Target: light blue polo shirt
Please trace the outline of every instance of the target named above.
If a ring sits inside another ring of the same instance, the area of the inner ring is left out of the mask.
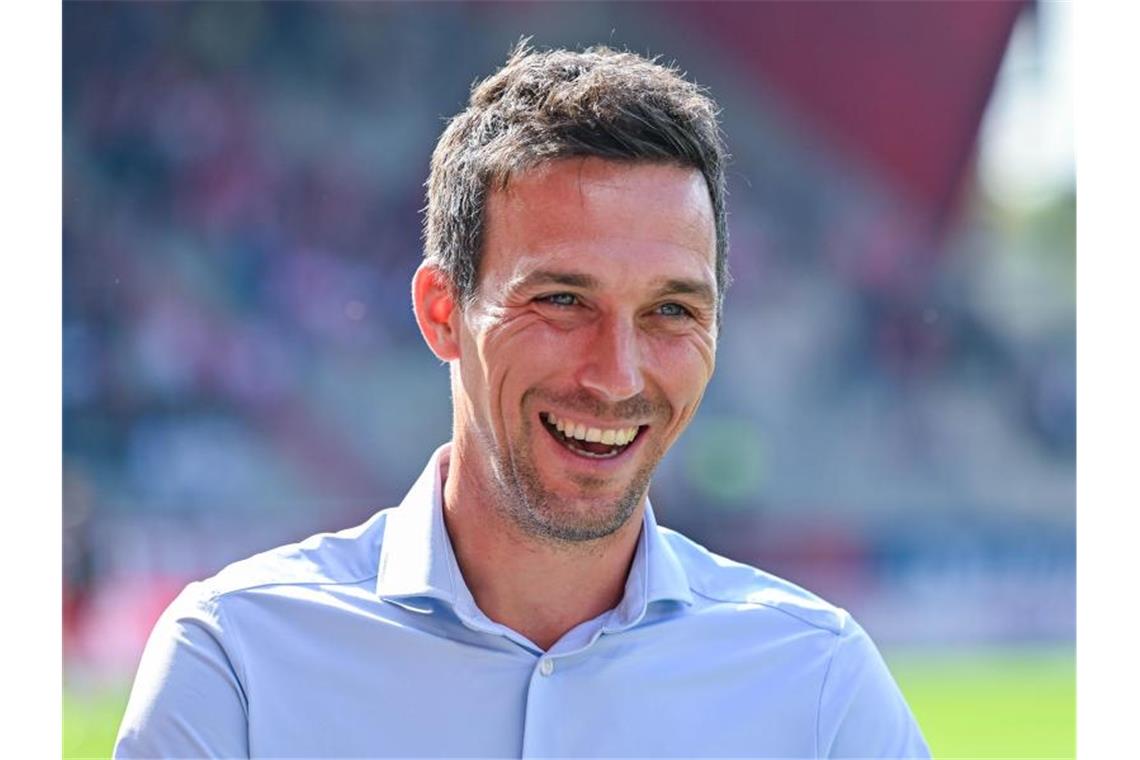
[[[853,757],[930,757],[919,728],[871,640],[846,612],[787,582],[716,555],[657,523],[649,507],[620,605],[572,630],[547,651],[482,614],[464,582],[443,523],[440,464],[449,447],[437,451],[400,506],[379,513],[358,528],[321,535],[232,564],[210,580],[190,584],[158,621],[144,652],[115,749],[115,757]]]

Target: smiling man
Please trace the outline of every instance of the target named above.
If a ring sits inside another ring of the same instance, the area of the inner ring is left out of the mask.
[[[693,417],[713,371],[726,274],[724,152],[711,99],[674,71],[631,54],[606,50],[533,52],[520,45],[503,69],[474,88],[469,107],[449,124],[433,155],[425,225],[426,253],[412,283],[414,313],[428,347],[450,367],[454,411],[452,441],[435,452],[402,504],[349,531],[320,536],[234,564],[206,582],[191,584],[163,615],[147,646],[116,747],[116,756],[607,756],[926,757],[921,733],[872,642],[848,614],[790,583],[715,555],[657,524],[647,495],[654,468]]]
[[[572,627],[598,616],[619,603],[643,522],[649,478],[662,456],[691,419],[713,370],[717,324],[716,227],[707,184],[699,170],[673,163],[619,161],[569,155],[523,169],[487,198],[477,287],[464,306],[445,265],[430,257],[418,270],[413,285],[417,319],[431,350],[453,366],[454,432],[443,496],[444,519],[462,572],[482,611],[547,650]]]

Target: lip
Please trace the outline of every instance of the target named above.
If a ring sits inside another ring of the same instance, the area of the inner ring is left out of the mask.
[[[609,458],[596,459],[579,456],[568,449],[556,440],[547,427],[542,417],[543,412],[537,415],[537,423],[541,431],[541,436],[558,457],[574,469],[585,470],[595,473],[620,470],[633,460],[644,441],[649,424],[638,424],[639,432],[620,454]],[[589,426],[601,428],[610,428],[633,427],[635,423],[629,422],[623,424],[607,423],[596,423],[577,416],[567,415],[576,422]]]

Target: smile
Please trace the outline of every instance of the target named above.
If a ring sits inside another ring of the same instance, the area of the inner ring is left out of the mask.
[[[544,411],[540,416],[544,426],[553,438],[569,450],[581,456],[596,459],[606,459],[618,456],[637,438],[641,430],[648,426],[632,426],[624,428],[606,428],[588,427],[582,423]]]

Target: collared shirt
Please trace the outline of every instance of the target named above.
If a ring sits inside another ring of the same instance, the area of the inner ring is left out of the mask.
[[[871,640],[846,612],[787,582],[716,555],[656,522],[649,506],[619,606],[570,630],[547,651],[481,613],[463,579],[443,522],[440,466],[450,448],[440,448],[399,507],[380,512],[358,528],[318,536],[235,563],[209,580],[190,584],[162,615],[146,646],[115,747],[115,757],[378,756],[424,757],[930,757],[919,728]]]

